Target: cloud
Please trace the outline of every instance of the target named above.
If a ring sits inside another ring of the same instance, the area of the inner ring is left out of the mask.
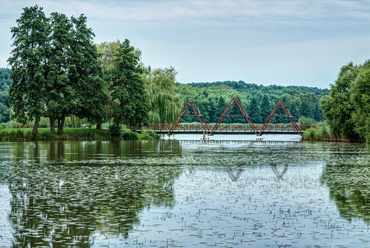
[[[122,1],[118,0],[96,1],[74,1],[70,0],[60,1],[40,0],[38,6],[43,6],[49,11],[55,11],[65,13],[71,13],[75,15],[82,13],[88,13],[90,18],[120,22],[124,21],[139,22],[177,21],[188,22],[207,20],[213,20],[221,22],[233,22],[251,19],[262,20],[282,23],[280,24],[288,23],[292,25],[296,24],[297,20],[311,22],[317,22],[334,18],[365,20],[369,20],[369,4],[365,1],[327,0],[285,0],[281,1],[271,0],[223,0],[219,1],[211,0],[189,0],[171,1],[167,0],[159,1],[139,1]],[[33,5],[31,1],[16,1],[11,4],[14,5],[22,6]],[[295,20],[289,22],[286,20]]]
[[[370,1],[334,0],[172,0],[94,0],[90,1],[58,0],[39,0],[38,5],[44,8],[45,13],[58,12],[71,16],[86,15],[88,19],[88,24],[96,34],[95,42],[129,39],[134,46],[142,50],[144,63],[157,67],[174,66],[179,73],[178,78],[181,82],[202,81],[233,80],[252,81],[258,83],[282,83],[287,82],[304,84],[305,80],[319,83],[324,87],[333,82],[341,65],[353,60],[358,63],[363,63],[366,55],[363,51],[369,51],[370,38],[367,34],[370,20]],[[0,16],[0,32],[3,38],[0,42],[0,66],[5,66],[4,58],[9,57],[11,40],[10,27],[15,25],[15,20],[20,16],[23,7],[35,6],[34,0],[19,0],[7,1],[3,0]]]

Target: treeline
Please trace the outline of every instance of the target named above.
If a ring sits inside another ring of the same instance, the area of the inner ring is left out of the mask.
[[[109,42],[97,45],[93,44],[94,33],[87,25],[85,16],[69,17],[61,13],[53,12],[49,17],[45,15],[42,8],[37,6],[24,8],[20,18],[16,20],[17,26],[11,29],[14,47],[8,60],[11,67],[10,78],[12,82],[9,89],[8,99],[12,109],[11,118],[23,124],[34,122],[33,133],[37,133],[38,126],[45,118],[49,120],[50,133],[55,133],[56,124],[58,133],[62,134],[65,126],[76,119],[83,119],[100,129],[105,122],[110,122],[111,134],[119,135],[121,123],[128,126],[139,124],[146,124],[150,122],[159,122],[164,123],[173,121],[182,104],[179,96],[174,93],[176,71],[172,68],[156,69],[143,65],[141,61],[141,52],[130,44],[130,40]],[[5,116],[9,112],[2,111]]]
[[[326,118],[332,134],[337,137],[342,137],[351,141],[357,141],[370,143],[370,59],[361,65],[354,65],[352,62],[346,65],[341,68],[337,79],[333,85],[331,85],[329,95],[322,100],[321,105],[323,113]]]
[[[279,86],[273,85],[269,86],[265,86],[253,84],[248,84],[242,81],[224,81],[226,82],[203,83],[177,84],[176,90],[183,99],[187,99],[196,103],[204,116],[207,123],[215,123],[221,115],[227,105],[233,97],[238,97],[246,111],[254,123],[263,123],[271,112],[278,100],[282,100],[285,104],[294,118],[298,121],[302,117],[309,118],[318,121],[322,121],[323,117],[320,106],[320,99],[324,96],[328,94],[328,90],[310,87],[300,86]],[[236,117],[234,118],[225,118],[224,123],[247,123],[244,117]],[[277,117],[272,119],[272,123],[288,123],[290,119],[283,117]],[[240,115],[241,113],[238,107],[234,104],[228,115]],[[184,121],[195,121],[195,117],[186,117]],[[281,107],[277,115],[285,115]]]
[[[255,123],[263,123],[279,99],[283,100],[293,116],[297,120],[302,117],[310,118],[317,121],[323,120],[319,103],[322,96],[328,94],[328,90],[301,86],[265,86],[234,81],[184,84],[176,83],[176,72],[174,68],[152,68],[141,63],[141,51],[130,44],[130,40],[108,42],[93,44],[94,31],[87,26],[87,18],[83,15],[68,18],[65,14],[54,12],[46,16],[42,8],[37,6],[27,7],[16,22],[17,26],[12,28],[13,49],[8,60],[11,69],[0,69],[0,122],[17,121],[23,125],[32,123],[34,134],[40,125],[50,127],[50,133],[62,133],[65,126],[79,127],[83,121],[100,129],[103,125],[110,127],[111,135],[119,134],[121,124],[128,126],[153,123],[171,124],[175,120],[186,100],[194,101],[200,109],[208,123],[216,122],[232,97],[238,97],[248,114]],[[247,123],[243,117],[225,119],[223,123]],[[288,123],[288,118],[274,118],[272,123]],[[235,106],[228,114],[240,114],[240,110]],[[183,120],[189,122],[198,121],[189,117]]]

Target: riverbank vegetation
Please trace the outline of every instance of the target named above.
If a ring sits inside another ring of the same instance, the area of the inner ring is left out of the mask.
[[[33,133],[31,128],[12,128],[10,129],[0,129],[0,141],[25,141],[42,140],[46,141],[53,140],[110,140],[114,139],[131,140],[141,140],[156,139],[160,139],[160,135],[155,133],[152,131],[145,131],[139,134],[126,129],[124,129],[120,132],[120,136],[112,137],[109,130],[100,130],[89,128],[70,128],[64,129],[64,134],[58,134],[58,132],[51,134],[48,128],[38,128],[38,133]]]
[[[355,65],[352,62],[346,65],[341,68],[337,79],[334,84],[331,85],[329,95],[322,99],[321,105],[323,113],[326,118],[332,134],[336,137],[342,137],[353,142],[365,142],[370,143],[370,59],[363,64]]]

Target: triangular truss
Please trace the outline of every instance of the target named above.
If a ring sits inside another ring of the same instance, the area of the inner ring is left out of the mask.
[[[213,132],[218,129],[225,117],[245,117],[245,118],[248,122],[255,133],[256,135],[258,134],[258,130],[254,125],[252,121],[241,104],[237,97],[233,97],[229,103],[226,107],[222,114],[215,125],[212,130],[208,135],[212,135]],[[228,111],[230,110],[235,102],[241,111],[242,115],[227,115]]]
[[[202,125],[202,129],[205,130],[205,133],[208,134],[208,130],[209,130],[208,126],[202,114],[199,109],[193,101],[191,104],[189,100],[187,100],[181,111],[177,117],[175,121],[172,126],[167,135],[170,136],[172,131],[177,128],[178,125],[183,117],[188,116],[196,116],[201,124]],[[186,114],[186,112],[190,109],[192,109],[194,113],[193,115]]]
[[[262,132],[266,130],[266,129],[273,117],[288,117],[291,122],[293,126],[293,129],[301,136],[302,136],[302,132],[295,121],[293,117],[285,105],[282,100],[279,100],[267,118],[260,131],[258,135],[256,136],[260,136],[262,133]],[[286,114],[287,115],[277,115],[276,113],[278,109],[281,105],[283,109]]]

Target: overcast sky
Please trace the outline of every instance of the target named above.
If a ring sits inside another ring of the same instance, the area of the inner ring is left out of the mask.
[[[42,0],[38,1],[18,0],[0,0],[0,67],[8,67],[7,59],[12,49],[10,28],[16,25],[15,20],[19,18],[24,8],[39,4],[48,16],[52,12],[66,13],[68,16],[84,14],[88,17],[88,25],[95,33],[95,43],[109,41],[129,39],[134,47],[141,50],[143,63],[155,67],[174,67],[178,73],[177,80],[182,83],[223,81],[229,80],[268,85],[272,84],[283,85],[301,85],[326,88],[337,78],[340,67],[352,61],[356,64],[361,64],[370,57],[370,1],[338,0],[225,0],[110,0],[74,1],[66,0],[60,1]]]

